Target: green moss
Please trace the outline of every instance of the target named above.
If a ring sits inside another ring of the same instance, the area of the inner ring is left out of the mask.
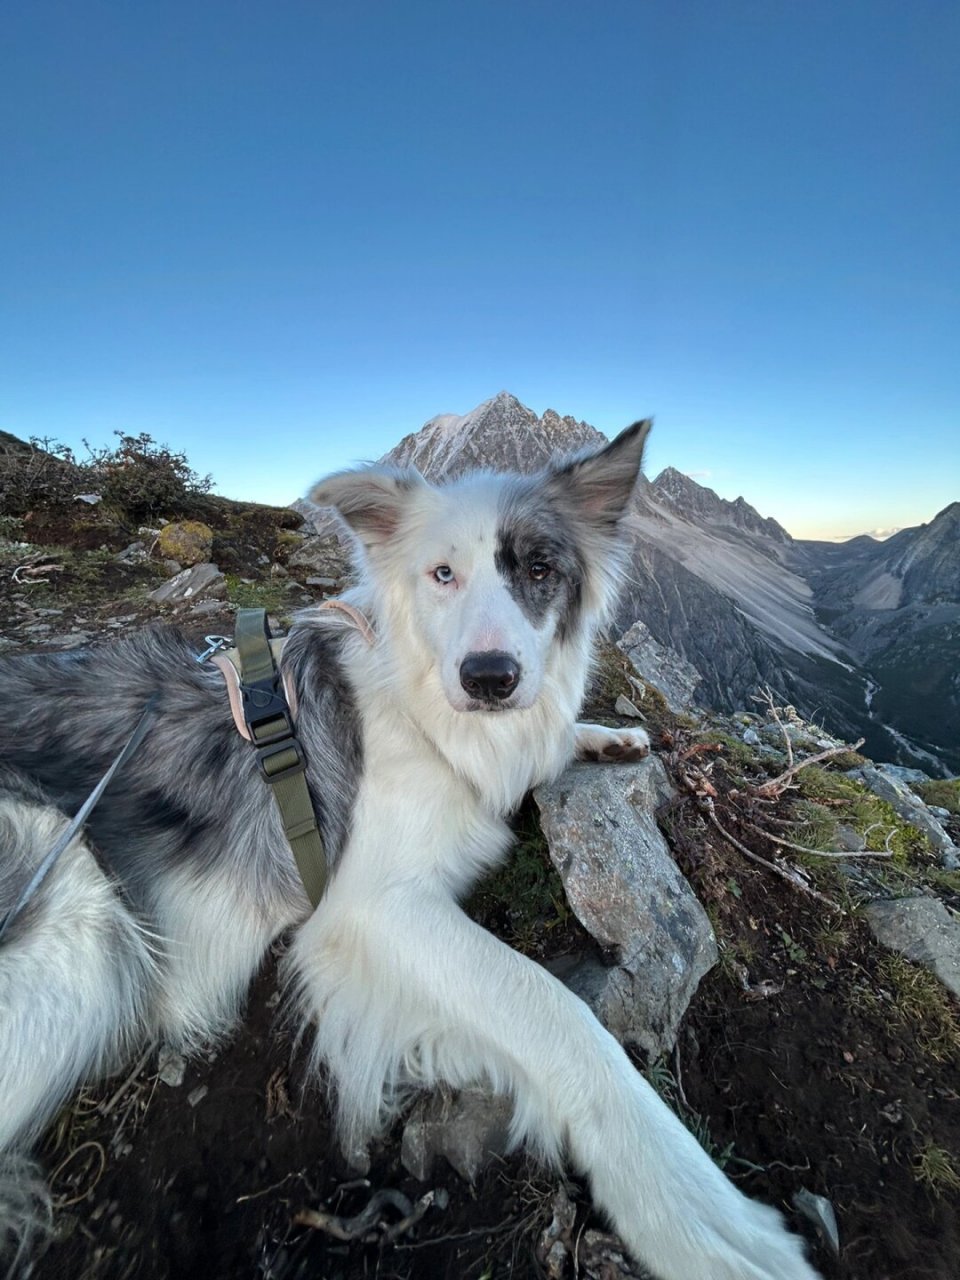
[[[228,598],[233,606],[248,608],[261,608],[283,620],[290,617],[290,592],[296,586],[285,579],[276,578],[263,581],[247,581],[236,575],[227,574],[226,578]]]
[[[708,730],[697,734],[696,742],[718,748],[718,752],[739,770],[762,771],[762,766],[754,749],[734,736],[715,730]]]
[[[942,779],[929,781],[912,785],[912,789],[926,804],[944,808],[956,815],[960,815],[960,777],[948,780]]]
[[[535,807],[531,802],[522,811],[518,820],[517,843],[504,865],[479,882],[466,905],[467,913],[526,955],[541,955],[549,949],[550,935],[572,919],[560,877],[552,863]]]
[[[800,771],[796,778],[802,797],[817,802],[841,821],[851,826],[864,838],[866,849],[870,851],[888,851],[893,854],[894,860],[903,863],[928,849],[928,843],[924,834],[901,818],[890,804],[876,796],[858,781],[817,766],[813,765]]]

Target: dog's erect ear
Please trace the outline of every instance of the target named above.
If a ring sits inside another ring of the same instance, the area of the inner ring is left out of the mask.
[[[560,466],[547,478],[547,488],[575,508],[577,514],[603,527],[613,528],[622,516],[635,487],[641,468],[646,440],[653,422],[648,419],[635,423],[620,433],[613,441],[598,452]]]
[[[339,473],[320,481],[307,495],[309,500],[319,506],[333,507],[366,547],[376,546],[392,538],[400,522],[404,507],[412,493],[427,485],[421,474],[412,468],[401,470],[372,466],[367,468]]]

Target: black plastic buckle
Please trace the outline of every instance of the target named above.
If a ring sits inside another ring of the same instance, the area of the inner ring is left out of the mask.
[[[306,761],[299,741],[294,735],[277,741],[273,740],[267,745],[257,750],[258,766],[262,775],[267,782],[273,784],[306,771]],[[281,753],[292,750],[296,756],[296,762],[277,772],[272,773],[267,771],[265,761]]]
[[[279,675],[254,682],[245,683],[240,686],[244,719],[251,733],[251,737],[257,746],[271,745],[293,735],[294,729],[289,707],[284,695]],[[255,730],[265,723],[282,717],[283,724],[277,730],[265,737],[257,737]]]

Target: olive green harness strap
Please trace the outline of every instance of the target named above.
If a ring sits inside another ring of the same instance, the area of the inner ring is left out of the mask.
[[[314,908],[323,896],[327,878],[326,857],[305,777],[306,762],[271,645],[265,609],[238,609],[236,617],[234,638],[244,720],[257,755],[261,774],[271,788],[303,885]]]

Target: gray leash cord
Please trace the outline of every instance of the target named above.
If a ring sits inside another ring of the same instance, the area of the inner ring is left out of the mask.
[[[9,927],[23,910],[40,887],[60,856],[76,835],[98,802],[115,775],[132,756],[143,741],[157,707],[160,696],[156,691],[148,700],[140,719],[122,749],[43,860],[0,925],[0,942]]]

